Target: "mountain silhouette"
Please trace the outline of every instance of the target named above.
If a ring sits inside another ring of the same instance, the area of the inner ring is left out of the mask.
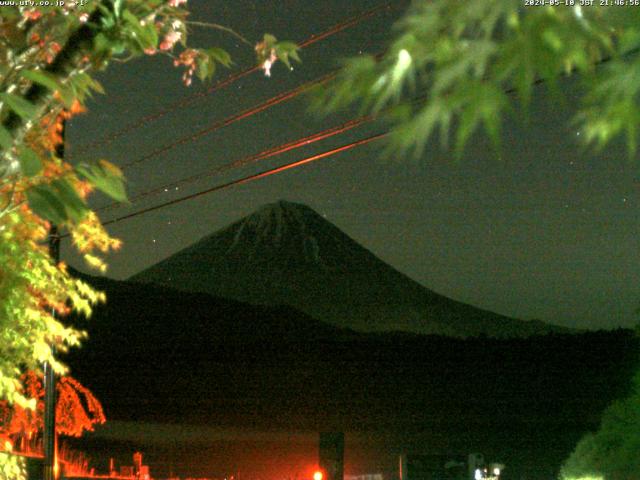
[[[443,334],[458,337],[485,335],[495,337],[520,337],[563,330],[537,320],[527,321],[517,320],[453,300],[426,288],[382,261],[312,209],[304,205],[283,201],[264,206],[252,214],[176,253],[168,258],[130,278],[134,282],[158,284],[186,291],[207,293],[258,305],[288,305],[318,319],[340,327],[367,332],[396,331],[423,334]]]

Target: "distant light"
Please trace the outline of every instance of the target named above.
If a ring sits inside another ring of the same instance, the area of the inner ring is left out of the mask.
[[[313,475],[313,480],[321,480],[323,479],[323,475],[321,471],[315,471]]]
[[[500,468],[496,467],[493,471],[494,475],[499,476],[500,474]]]
[[[481,480],[482,478],[482,471],[480,469],[476,469],[475,471],[475,475],[474,476],[475,480]]]

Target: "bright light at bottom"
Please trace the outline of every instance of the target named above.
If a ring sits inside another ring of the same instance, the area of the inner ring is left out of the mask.
[[[313,475],[313,480],[321,480],[323,479],[323,475],[322,472],[318,471],[315,471]]]

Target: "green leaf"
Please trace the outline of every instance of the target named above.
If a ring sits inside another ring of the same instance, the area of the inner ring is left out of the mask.
[[[157,47],[158,43],[158,36],[155,25],[152,23],[150,23],[145,26],[141,28],[139,32],[140,36],[140,44],[143,49],[149,48],[153,48]]]
[[[37,109],[35,105],[23,98],[17,95],[10,93],[0,93],[0,99],[6,103],[16,114],[25,119],[33,119],[37,113]]]
[[[86,97],[91,95],[91,90],[104,94],[104,90],[100,84],[89,75],[85,73],[80,73],[71,77],[69,82],[70,86],[69,90],[70,90],[72,94],[79,102],[83,103]]]
[[[197,67],[196,74],[198,78],[202,81],[204,81],[207,77],[208,69],[209,65],[214,64],[207,58],[200,58],[197,63]]]
[[[104,5],[103,6],[100,2],[97,7],[101,12],[102,14],[100,18],[101,30],[107,31],[114,28],[116,24],[116,19],[112,11]]]
[[[115,0],[113,4],[113,8],[114,12],[116,18],[119,18],[121,14],[123,6],[123,0]]]
[[[154,23],[149,23],[145,25],[141,25],[140,20],[137,16],[128,9],[122,11],[122,18],[124,21],[125,31],[132,40],[134,49],[144,50],[148,48],[155,48],[158,43],[158,36]]]
[[[277,47],[281,52],[288,54],[292,58],[300,62],[300,59],[297,52],[299,48],[295,43],[288,41],[281,41],[283,42],[278,42]]]
[[[124,9],[122,13],[122,16],[123,20],[132,26],[136,28],[140,26],[139,19],[128,9]]]
[[[74,93],[72,88],[66,86],[58,90],[58,91],[62,99],[63,103],[66,108],[71,108],[73,104],[76,99],[76,95]]]
[[[25,70],[20,74],[25,78],[33,82],[44,86],[50,90],[55,91],[60,89],[60,84],[57,78],[47,72],[40,70]]]
[[[22,173],[28,177],[34,176],[41,172],[43,167],[41,160],[37,153],[32,150],[28,148],[24,148],[20,153],[19,158],[20,165]]]
[[[200,56],[197,62],[197,74],[198,78],[202,81],[209,79],[213,76],[215,69],[215,63],[210,57],[206,56]]]
[[[6,150],[11,148],[13,144],[13,139],[11,135],[7,129],[0,125],[0,146],[4,149]]]
[[[78,194],[74,187],[65,179],[58,179],[51,184],[57,194],[59,200],[63,203],[67,217],[76,222],[82,220],[88,211],[88,208],[85,202]]]
[[[101,83],[91,77],[87,75],[91,81],[89,83],[90,88],[100,94],[105,94],[105,92],[104,88]]]
[[[72,77],[72,82],[77,88],[81,88],[87,90],[93,90],[99,93],[104,94],[104,90],[101,84],[86,73],[81,73]]]
[[[270,34],[264,34],[263,40],[266,46],[269,47],[273,47],[276,42],[277,42],[277,38],[274,36]]]
[[[106,52],[110,51],[111,47],[111,43],[107,35],[101,32],[97,34],[94,40],[94,49],[98,52]]]
[[[26,193],[28,204],[35,214],[56,224],[64,223],[67,219],[67,213],[63,204],[49,185],[38,185],[29,189]]]
[[[302,62],[297,50],[298,50],[297,46],[296,48],[289,51],[289,56],[297,62],[300,63]]]
[[[53,92],[58,91],[62,99],[64,104],[67,108],[71,107],[75,98],[72,88],[63,84],[53,75],[47,72],[40,70],[28,70],[21,73],[23,77],[33,82],[44,86]]]
[[[299,48],[292,42],[286,42],[277,42],[273,47],[276,53],[276,56],[289,68],[291,68],[290,62],[290,58],[291,58],[299,62],[300,60],[296,50]]]
[[[231,64],[231,57],[228,52],[220,48],[213,47],[203,51],[212,59],[226,67],[229,67]]]
[[[121,202],[126,202],[127,198],[122,174],[118,168],[108,162],[102,160],[97,164],[88,164],[84,163],[77,166],[76,170],[80,175],[88,180],[95,187],[115,200]]]

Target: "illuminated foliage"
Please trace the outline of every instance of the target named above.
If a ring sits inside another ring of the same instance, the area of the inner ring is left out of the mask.
[[[455,150],[460,154],[473,132],[483,127],[495,143],[499,145],[501,118],[514,107],[514,98],[519,98],[521,108],[526,111],[535,83],[542,80],[553,94],[558,94],[557,81],[563,76],[570,75],[576,78],[575,89],[581,93],[582,104],[574,122],[586,133],[580,138],[601,148],[617,135],[625,135],[630,153],[635,153],[640,122],[640,8],[633,6],[598,6],[581,7],[575,6],[526,6],[526,0],[473,0],[466,2],[447,0],[433,0],[428,2],[415,1],[396,27],[396,38],[382,57],[362,56],[348,61],[337,81],[318,97],[317,107],[327,112],[353,103],[365,110],[385,115],[395,127],[391,146],[420,153],[428,140],[438,133],[445,148],[453,131]]]
[[[57,411],[57,428],[61,434],[71,436],[79,436],[85,431],[93,431],[93,424],[99,424],[105,422],[104,412],[100,403],[89,390],[74,379],[70,377],[63,377],[59,385]]]
[[[92,306],[105,297],[84,283],[70,277],[64,264],[55,265],[49,257],[47,236],[51,223],[67,232],[89,265],[102,271],[107,268],[100,256],[120,246],[120,242],[108,236],[97,215],[86,205],[87,196],[96,189],[118,201],[126,201],[124,181],[119,169],[105,160],[71,165],[60,158],[59,149],[64,120],[83,111],[86,100],[94,93],[103,93],[102,86],[91,76],[114,60],[127,61],[139,55],[161,55],[169,57],[176,67],[184,68],[183,80],[188,86],[194,74],[203,81],[212,78],[217,64],[230,66],[229,54],[218,48],[196,49],[187,46],[189,23],[185,0],[97,0],[76,5],[68,2],[61,6],[37,7],[34,2],[13,2],[16,6],[0,6],[0,400],[6,401],[4,412],[13,411],[12,422],[26,432],[38,429],[39,415],[29,410],[35,408],[42,391],[29,382],[21,389],[20,374],[26,371],[37,372],[46,360],[59,375],[65,373],[65,367],[53,356],[51,346],[61,353],[80,342],[84,333],[64,325],[61,319],[72,310],[90,316]],[[76,436],[104,419],[100,405],[90,392],[66,376],[60,383],[60,432]],[[257,49],[260,65],[268,72],[266,61],[297,59],[295,45],[267,36]],[[0,478],[20,478],[22,473],[20,460],[0,454]],[[217,24],[206,24],[211,27],[238,34]],[[268,59],[264,58],[264,48],[269,50]]]
[[[89,265],[104,271],[106,267],[99,255],[119,247],[119,241],[110,238],[86,202],[87,196],[96,189],[118,201],[127,201],[121,170],[105,160],[71,165],[58,156],[56,148],[61,141],[62,120],[83,111],[85,101],[94,92],[102,93],[102,86],[90,76],[114,59],[126,61],[136,56],[161,54],[169,57],[176,66],[185,68],[184,83],[189,84],[194,74],[204,81],[212,77],[216,64],[229,65],[230,57],[220,48],[196,49],[187,46],[188,24],[185,0],[102,0],[70,6],[71,1],[60,7],[0,6],[0,397],[26,405],[26,398],[20,394],[18,377],[24,369],[37,370],[45,360],[51,362],[58,373],[64,373],[64,367],[52,357],[50,346],[61,352],[81,341],[82,333],[64,326],[59,319],[72,310],[90,315],[92,305],[105,298],[84,283],[70,278],[64,265],[52,265],[45,245],[49,226],[51,222],[66,230]],[[295,45],[266,36],[259,51],[266,47],[286,63],[290,57],[297,58]],[[215,24],[206,25],[231,31]]]
[[[40,7],[31,5],[0,6],[0,397],[19,408],[34,408],[36,403],[21,389],[20,376],[23,371],[38,371],[47,360],[60,375],[65,372],[64,366],[53,357],[51,346],[60,353],[79,343],[84,334],[61,322],[70,311],[91,315],[91,306],[105,298],[84,283],[70,277],[64,264],[54,265],[48,254],[47,235],[51,222],[66,231],[89,265],[103,271],[107,268],[100,256],[120,246],[119,241],[110,237],[86,202],[87,196],[96,189],[118,201],[126,201],[124,181],[120,170],[106,160],[70,165],[58,153],[64,119],[83,112],[85,103],[92,93],[103,93],[101,85],[91,76],[114,60],[127,61],[139,55],[165,55],[178,67],[185,68],[183,82],[189,85],[193,74],[205,81],[213,76],[217,64],[229,66],[229,55],[219,48],[195,49],[187,46],[189,23],[185,0],[98,0],[76,4],[68,1],[63,6]],[[87,416],[77,409],[61,412],[70,422],[59,426],[70,434],[77,434],[97,419],[98,405],[88,391],[68,379],[62,381],[62,398],[72,403],[78,395],[87,399]],[[296,57],[297,46],[265,36],[271,63],[272,51],[284,62]],[[5,462],[4,454],[0,459],[0,474],[7,478],[17,478],[15,461]],[[206,25],[236,34],[232,30],[215,24]],[[264,55],[260,46],[258,55]]]
[[[389,151],[412,152],[419,156],[427,143],[437,135],[442,146],[448,149],[451,135],[454,149],[459,156],[473,133],[482,128],[499,147],[502,121],[506,114],[519,110],[526,116],[534,86],[540,83],[557,99],[562,100],[558,83],[564,77],[571,77],[575,96],[580,101],[574,123],[584,134],[578,137],[589,146],[601,149],[616,137],[625,136],[630,157],[636,154],[640,129],[640,8],[632,2],[604,1],[581,7],[578,0],[571,7],[564,1],[557,6],[541,6],[531,0],[431,0],[427,2],[415,0],[395,27],[396,37],[382,57],[361,56],[347,61],[335,82],[320,90],[314,100],[316,109],[327,112],[353,105],[384,118],[393,125]],[[611,480],[640,478],[640,390],[637,382],[634,394],[628,399],[613,405],[605,412],[599,432],[584,437],[563,469],[564,480]]]
[[[604,412],[598,432],[587,434],[580,442],[572,454],[563,466],[560,477],[564,480],[591,479],[624,480],[640,477],[640,459],[637,454],[640,448],[640,373],[635,378],[632,392],[626,399],[615,402]]]
[[[0,480],[26,480],[25,467],[26,469],[24,458],[16,456],[6,453],[0,452]]]
[[[101,404],[88,389],[71,377],[66,376],[59,379],[56,386],[57,392],[56,415],[56,429],[59,434],[78,437],[85,431],[92,431],[95,424],[104,423],[105,418]],[[0,401],[0,435],[7,439],[20,437],[30,439],[42,431],[44,423],[44,390],[41,377],[34,372],[30,371],[22,375],[22,393],[27,397],[34,400],[36,404],[35,409],[24,408],[16,403],[10,405],[8,401]]]

